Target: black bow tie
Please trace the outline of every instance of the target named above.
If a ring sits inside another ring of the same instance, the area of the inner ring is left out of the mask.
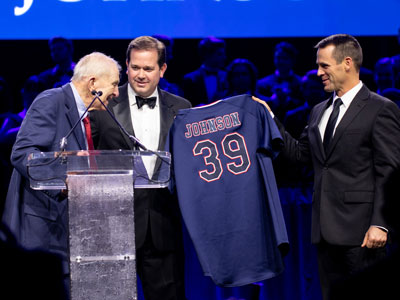
[[[156,101],[157,97],[143,98],[139,96],[136,96],[136,100],[137,106],[139,109],[145,104],[147,104],[152,110],[155,107],[156,103]]]

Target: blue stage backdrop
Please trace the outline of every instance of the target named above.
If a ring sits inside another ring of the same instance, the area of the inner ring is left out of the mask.
[[[140,35],[164,34],[176,38],[197,38],[211,35],[227,38],[252,37],[286,37],[325,36],[333,33],[344,32],[355,35],[373,36],[396,35],[399,24],[400,0],[381,0],[378,5],[376,0],[337,0],[333,3],[329,1],[309,0],[1,0],[0,5],[0,39],[47,39],[54,36],[62,36],[73,39],[128,39]],[[373,22],[362,19],[368,16],[373,16]]]

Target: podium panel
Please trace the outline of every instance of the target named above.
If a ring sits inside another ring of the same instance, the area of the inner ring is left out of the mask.
[[[133,200],[133,186],[132,175],[115,174],[111,175],[96,174],[88,175],[68,175],[69,197],[69,225],[71,292],[71,300],[137,300],[136,286],[135,243]]]

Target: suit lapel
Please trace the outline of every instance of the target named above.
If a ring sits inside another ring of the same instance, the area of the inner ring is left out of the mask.
[[[318,153],[317,157],[322,160],[325,158],[325,153],[319,128],[319,124],[324,113],[326,109],[329,105],[330,104],[331,98],[327,100],[326,100],[320,104],[315,107],[315,113],[312,115],[315,115],[315,119],[311,120],[310,121],[310,129],[313,141],[313,142],[309,143],[312,145],[316,145],[317,151],[314,153]]]
[[[66,116],[69,122],[71,130],[76,123],[79,119],[79,115],[74,96],[70,84],[67,84],[62,87],[65,97]],[[86,150],[87,148],[85,138],[83,133],[81,124],[77,124],[77,125],[73,131],[72,135],[73,135],[79,147],[79,149]]]
[[[364,85],[361,90],[360,90],[352,101],[349,107],[341,120],[337,126],[332,140],[331,141],[328,148],[327,154],[330,154],[342,136],[346,129],[353,120],[363,108],[366,104],[366,100],[369,95],[369,91]]]
[[[171,126],[174,119],[175,113],[173,101],[169,98],[167,93],[158,88],[160,107],[160,136],[159,141],[158,150],[163,151],[165,146],[167,135],[168,137],[169,130]],[[156,180],[158,176],[158,172],[161,164],[161,159],[157,158],[153,174],[153,179]]]
[[[166,139],[173,121],[176,113],[174,109],[174,104],[165,92],[159,89],[160,101],[160,135],[158,149],[162,151],[164,150]]]
[[[128,82],[122,86],[119,90],[120,96],[115,100],[116,104],[111,107],[115,117],[117,119],[130,135],[134,135],[134,132],[132,124],[128,93]],[[134,145],[132,141],[123,133],[120,128],[120,133],[130,149],[133,149]]]

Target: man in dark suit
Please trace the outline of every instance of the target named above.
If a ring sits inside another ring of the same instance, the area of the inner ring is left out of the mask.
[[[41,249],[60,255],[63,260],[65,276],[69,273],[68,262],[68,236],[66,191],[48,190],[33,190],[30,186],[30,180],[27,170],[27,160],[30,153],[59,151],[61,138],[65,137],[82,115],[93,99],[92,91],[99,90],[103,92],[101,99],[106,102],[111,98],[118,95],[118,88],[120,67],[115,60],[101,53],[95,52],[83,57],[76,66],[70,83],[58,88],[47,90],[38,95],[30,107],[22,123],[12,150],[11,162],[14,167],[7,196],[3,218],[3,222],[11,231],[19,245],[30,250]],[[82,121],[74,130],[68,139],[66,150],[84,150],[89,149]],[[92,109],[103,109],[99,101],[93,103]]]
[[[224,69],[226,57],[225,49],[226,47],[225,41],[212,37],[207,37],[199,42],[198,50],[203,64],[196,70],[185,75],[183,81],[183,88],[184,96],[191,101],[192,105],[195,106],[202,104],[207,104],[225,97],[228,90],[227,74]]]
[[[385,247],[389,229],[386,216],[382,209],[387,199],[386,186],[392,175],[399,168],[400,150],[400,110],[393,102],[370,91],[359,79],[359,73],[362,60],[362,50],[357,40],[350,35],[339,34],[325,38],[316,45],[317,55],[318,75],[322,80],[326,92],[333,92],[331,98],[316,105],[311,111],[308,125],[298,140],[293,139],[284,129],[282,125],[277,121],[285,141],[284,155],[293,161],[312,162],[314,170],[314,189],[312,211],[312,240],[317,246],[320,280],[324,300],[331,299],[331,290],[336,281],[347,277],[377,262],[386,255]]]
[[[165,141],[174,118],[179,109],[190,108],[190,103],[186,100],[157,88],[159,81],[163,76],[167,66],[165,62],[165,46],[157,39],[147,36],[135,38],[128,46],[126,59],[128,82],[119,88],[120,96],[109,103],[109,107],[119,122],[125,127],[129,134],[133,135],[137,138],[150,150],[164,150]],[[137,268],[146,300],[160,300],[185,299],[183,276],[183,250],[180,217],[177,199],[169,193],[168,189],[134,189],[134,206],[137,258]],[[93,137],[96,148],[101,150],[124,149],[134,149],[135,145],[120,129],[108,113],[97,112],[91,115]],[[145,165],[149,178],[156,172],[155,159]]]

